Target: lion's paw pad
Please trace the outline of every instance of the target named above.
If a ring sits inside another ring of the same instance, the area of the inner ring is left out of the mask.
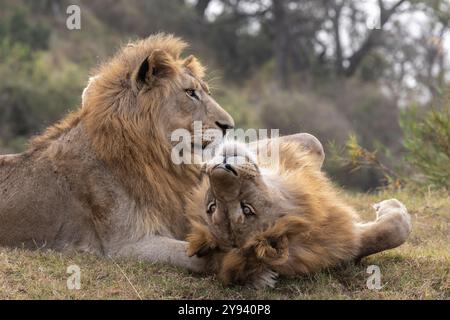
[[[411,218],[405,205],[396,199],[388,199],[390,200],[385,200],[373,205],[373,207],[377,214],[377,221],[388,220],[392,223],[396,224],[402,233],[409,234],[412,228],[411,222]]]
[[[388,199],[390,200],[385,200],[380,202],[373,205],[373,208],[376,210],[377,214],[382,215],[389,210],[385,210],[395,208],[407,211],[406,207],[400,201],[396,199]]]

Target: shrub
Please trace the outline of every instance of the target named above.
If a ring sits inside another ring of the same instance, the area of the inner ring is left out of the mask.
[[[404,146],[407,151],[406,157],[406,161],[419,171],[420,175],[416,177],[420,183],[435,184],[436,186],[450,188],[450,101],[448,97],[442,99],[427,112],[421,114],[415,106],[403,112],[400,123],[404,133]]]
[[[70,108],[76,107],[80,100],[80,96],[84,83],[86,71],[70,62],[64,61],[56,62],[51,55],[43,51],[32,50],[28,45],[20,43],[13,43],[6,38],[0,41],[0,67],[0,113],[0,136],[3,140],[3,147],[15,151],[21,151],[24,147],[23,143],[27,137],[38,133],[44,127],[55,121]]]

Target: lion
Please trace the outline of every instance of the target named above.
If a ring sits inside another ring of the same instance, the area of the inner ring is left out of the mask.
[[[201,272],[205,267],[202,259],[187,256],[185,238],[188,231],[188,219],[185,213],[186,201],[185,193],[199,184],[201,177],[200,166],[184,164],[174,165],[171,160],[172,142],[169,137],[174,130],[181,128],[193,133],[193,121],[201,121],[204,129],[220,130],[221,135],[234,126],[233,118],[212,98],[207,84],[204,80],[205,69],[194,56],[180,58],[186,43],[173,35],[157,34],[127,45],[94,72],[83,94],[80,108],[66,116],[62,121],[50,127],[41,135],[33,139],[24,153],[0,156],[0,246],[62,250],[79,250],[107,256],[133,256],[151,261],[168,263]],[[201,141],[203,148],[209,141]]]
[[[249,147],[235,142],[226,143],[216,157],[205,165],[204,171],[207,177],[192,194],[189,209],[192,228],[188,239],[189,245],[188,252],[189,256],[207,257],[210,270],[218,274],[218,278],[224,285],[237,284],[250,284],[258,287],[273,286],[277,275],[292,276],[296,274],[306,274],[349,261],[356,260],[381,251],[394,248],[404,243],[411,231],[411,219],[405,206],[396,199],[382,201],[374,206],[377,216],[375,221],[363,223],[355,212],[342,198],[321,169],[324,158],[322,146],[317,139],[309,138],[307,143],[295,143],[293,138],[279,144],[279,163],[260,165],[254,145]]]

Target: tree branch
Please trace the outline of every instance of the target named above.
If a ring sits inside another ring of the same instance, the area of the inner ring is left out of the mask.
[[[204,17],[207,9],[211,1],[212,0],[198,0],[195,6],[195,9],[197,13],[200,17]]]
[[[361,46],[348,60],[349,64],[344,73],[348,77],[353,76],[356,71],[363,60],[370,51],[379,44],[379,40],[382,30],[384,26],[395,12],[399,6],[406,2],[406,0],[400,0],[395,3],[390,9],[386,9],[384,4],[382,0],[378,1],[380,8],[380,28],[371,30],[371,31]]]
[[[335,65],[336,69],[337,74],[342,74],[343,70],[343,58],[341,38],[340,29],[340,21],[343,5],[340,5],[336,4],[333,8],[333,14],[331,19],[333,26],[333,30],[335,43],[336,59]]]

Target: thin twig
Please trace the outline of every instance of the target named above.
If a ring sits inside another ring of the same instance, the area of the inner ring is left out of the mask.
[[[143,300],[141,296],[134,285],[133,284],[123,270],[117,262],[110,256],[108,256],[112,261],[118,268],[126,279],[132,288],[133,289],[140,300]]]

